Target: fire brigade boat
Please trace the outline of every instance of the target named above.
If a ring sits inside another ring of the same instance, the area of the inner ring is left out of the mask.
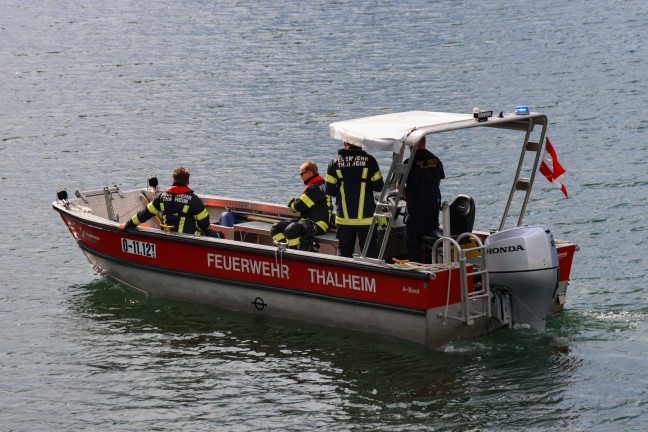
[[[336,257],[337,240],[333,231],[316,237],[316,250],[311,252],[288,249],[271,241],[270,228],[272,222],[294,218],[295,214],[282,205],[201,194],[214,228],[224,234],[223,238],[179,234],[162,230],[154,218],[132,230],[119,231],[119,222],[129,219],[160,192],[154,181],[145,189],[122,191],[116,186],[76,192],[73,199],[61,188],[53,205],[94,269],[103,276],[151,296],[216,305],[221,308],[299,320],[404,339],[432,347],[506,327],[544,329],[547,318],[563,309],[576,243],[555,239],[546,225],[522,225],[543,150],[548,120],[544,114],[532,112],[502,114],[475,110],[470,114],[417,111],[385,114],[329,124],[330,137],[357,145],[371,152],[391,152],[393,161],[385,178],[385,187],[378,196],[370,234],[379,238],[379,257],[369,258],[366,250],[357,250],[353,258]],[[403,163],[421,137],[427,136],[428,147],[434,152],[435,135],[466,129],[480,130],[493,127],[518,140],[519,162],[513,169],[512,187],[503,193],[500,226],[481,231],[473,228],[476,201],[465,194],[442,204],[442,233],[422,239],[428,263],[404,262],[405,242],[403,187],[411,165]],[[519,210],[516,221],[506,227],[514,206]]]

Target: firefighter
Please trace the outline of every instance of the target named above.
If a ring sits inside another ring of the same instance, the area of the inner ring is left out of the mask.
[[[338,256],[352,257],[355,249],[356,237],[363,250],[376,207],[373,192],[379,192],[383,188],[384,182],[376,159],[357,146],[344,141],[344,148],[338,151],[338,156],[329,163],[326,178],[326,193],[336,199],[336,221],[338,244]],[[367,257],[377,257],[379,251],[375,235],[368,248]]]
[[[157,215],[162,229],[175,232],[198,235],[218,236],[216,232],[211,232],[209,215],[201,199],[188,187],[190,174],[186,168],[178,167],[172,172],[173,184],[165,191],[157,195],[153,201],[148,204],[146,208],[140,211],[129,220],[118,227],[122,230],[136,226]]]
[[[271,234],[274,242],[285,242],[289,248],[308,251],[312,251],[314,236],[328,232],[332,210],[331,201],[325,190],[325,180],[319,175],[317,165],[312,161],[307,161],[300,166],[300,176],[304,184],[302,194],[297,198],[291,198],[286,205],[293,211],[300,213],[299,219],[290,221],[283,221],[275,223],[271,228]]]
[[[405,193],[408,215],[406,221],[406,243],[408,251],[409,260],[415,262],[421,262],[421,240],[424,235],[433,235],[435,231],[439,229],[439,215],[441,199],[440,184],[441,180],[445,178],[444,169],[441,160],[427,149],[425,136],[418,143],[413,156],[414,160],[405,184]],[[408,163],[409,159],[405,159],[404,164]]]

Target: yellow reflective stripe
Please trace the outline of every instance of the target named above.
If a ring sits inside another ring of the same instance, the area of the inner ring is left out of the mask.
[[[364,215],[364,205],[365,199],[366,183],[362,182],[364,183],[361,183],[360,193],[358,211],[358,215],[359,217]]]
[[[300,237],[299,237],[295,239],[287,239],[287,244],[289,247],[294,246],[298,246],[300,243]]]
[[[332,200],[331,196],[327,195],[326,196],[328,212],[328,220],[330,223],[332,216]]]
[[[202,212],[195,216],[195,219],[199,221],[204,219],[209,216],[209,215],[206,209],[205,208]],[[187,209],[188,211],[188,206],[185,206]],[[185,213],[187,212],[186,210]]]
[[[337,177],[341,180],[343,179],[343,175],[341,170],[339,169],[336,170]]]
[[[346,204],[346,200],[344,186],[344,182],[340,187],[339,191],[340,193],[342,204],[343,217],[347,218],[349,217]]]
[[[327,173],[326,178],[326,182],[328,183],[335,184],[337,183],[337,179],[331,175]]]
[[[154,215],[157,215],[159,212],[159,210],[155,207],[153,202],[150,202],[147,206],[148,211]]]
[[[383,177],[382,176],[380,171],[378,171],[371,177],[371,181],[376,181]]]
[[[286,238],[284,234],[282,233],[278,233],[272,237],[275,242],[279,242],[285,240]]]
[[[181,233],[183,232],[183,230],[185,222],[186,217],[181,217],[180,220],[178,228],[178,232]]]
[[[182,210],[182,214],[183,213],[187,214],[189,210],[189,205],[185,205]]]
[[[138,218],[136,213],[132,218],[131,220],[134,225],[136,226],[140,224],[141,223]]]
[[[160,203],[160,211],[164,212],[164,203]]]
[[[318,221],[314,223],[324,232],[328,231],[328,224],[324,221]]]
[[[360,193],[358,211],[357,217],[362,217],[364,214],[364,208],[366,189],[366,182],[364,181],[362,183],[361,181]],[[362,179],[366,181],[366,179],[368,175],[368,168],[363,168],[362,175]]]
[[[315,203],[305,194],[300,195],[300,199],[308,208],[312,207]]]
[[[339,216],[336,219],[336,225],[362,226],[371,224],[373,218],[372,217],[368,218],[356,219],[343,218]]]

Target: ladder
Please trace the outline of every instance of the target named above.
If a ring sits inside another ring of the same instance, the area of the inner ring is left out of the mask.
[[[399,209],[399,203],[405,187],[405,181],[407,178],[414,161],[413,152],[410,156],[407,163],[401,163],[406,145],[403,143],[399,153],[394,153],[388,174],[376,206],[376,208],[365,244],[360,256],[354,259],[367,262],[384,263],[384,256],[391,231],[394,226],[394,221],[397,216]],[[370,243],[374,235],[377,235],[377,227],[384,224],[380,222],[387,220],[382,243],[380,244],[378,258],[368,258],[367,254]],[[394,192],[391,192],[391,185],[395,182],[399,183]]]
[[[446,316],[439,314],[440,317],[449,318],[459,320],[468,325],[474,325],[474,318],[484,317],[488,318],[491,317],[490,287],[486,249],[479,237],[472,233],[465,233],[458,236],[456,240],[449,237],[442,237],[437,240],[432,248],[433,264],[439,264],[438,259],[446,263],[448,257],[436,253],[438,246],[443,245],[444,249],[451,249],[457,258],[460,271],[461,295],[461,313],[459,317]],[[473,251],[478,252],[480,256],[480,262],[476,270],[469,272],[467,262],[466,254]],[[481,276],[481,290],[469,292],[468,287],[468,277]],[[460,247],[460,242],[466,238],[471,238],[477,246],[464,248]],[[478,310],[472,308],[476,304],[482,307]],[[444,248],[449,243],[450,248]],[[485,299],[485,301],[477,301],[480,299]]]
[[[524,196],[522,201],[518,219],[516,226],[521,226],[531,192],[535,177],[542,155],[543,146],[547,124],[547,119],[543,117],[538,117],[527,123],[526,132],[513,182],[505,208],[499,226],[499,230],[504,229],[512,204],[513,199],[516,192],[524,192]],[[542,124],[541,130],[535,134],[535,139],[531,140],[535,124]],[[533,158],[533,163],[525,163],[525,157],[529,155]],[[524,172],[526,176],[521,175]]]

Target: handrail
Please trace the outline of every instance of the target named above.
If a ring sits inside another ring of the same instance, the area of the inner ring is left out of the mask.
[[[459,264],[461,289],[461,316],[460,320],[469,325],[474,324],[474,317],[491,317],[490,292],[490,287],[485,247],[479,237],[472,233],[463,233],[455,239],[448,237],[441,237],[434,242],[431,251],[434,263],[436,263],[437,255],[437,250],[439,246],[449,244],[451,250],[446,252],[444,247],[444,253],[455,252]],[[478,271],[467,272],[466,253],[472,251],[480,251],[481,260]],[[475,276],[480,274],[482,278],[482,290],[477,293],[468,293],[468,276]],[[486,298],[485,306],[482,312],[472,313],[470,308],[469,300],[474,300],[479,298]],[[473,239],[478,246],[466,248],[460,247],[460,242],[467,238]],[[441,258],[445,260],[446,256]]]

